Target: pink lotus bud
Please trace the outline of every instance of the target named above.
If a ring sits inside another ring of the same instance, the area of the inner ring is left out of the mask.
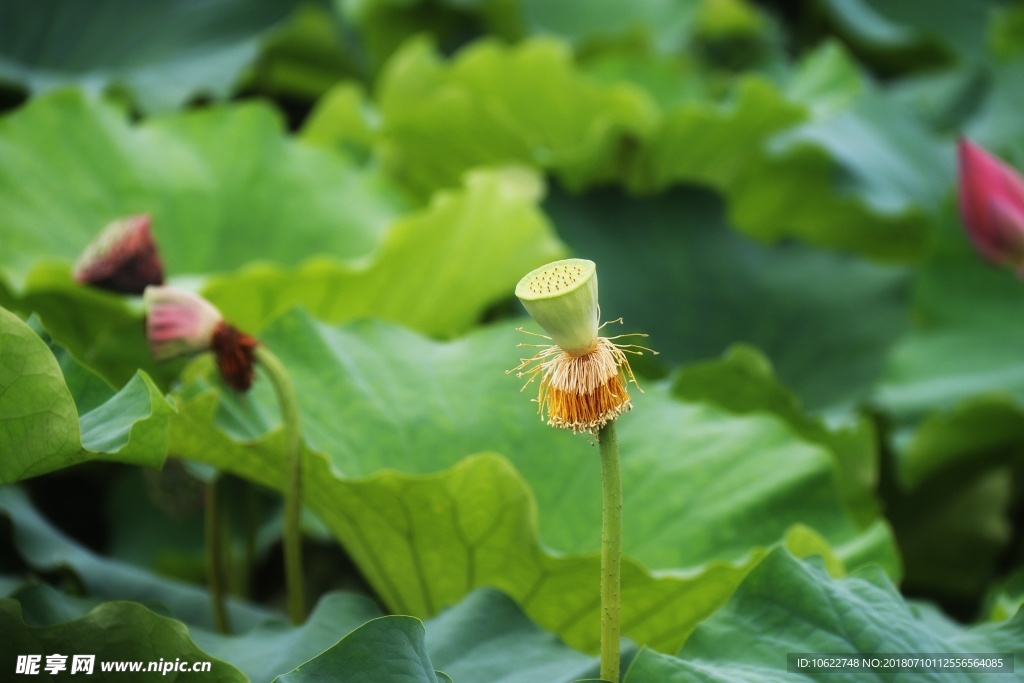
[[[123,294],[141,294],[148,285],[162,285],[164,280],[163,265],[151,229],[151,218],[147,215],[139,215],[121,219],[110,224],[88,245],[75,266],[73,275],[76,281]]]
[[[147,335],[151,353],[155,360],[165,360],[185,355],[193,355],[209,350],[213,350],[221,378],[236,391],[245,392],[251,387],[254,377],[256,339],[225,322],[218,309],[202,297],[189,291],[167,286],[150,286],[145,289],[143,296],[147,312]]]
[[[958,196],[961,215],[969,236],[976,249],[985,257],[995,263],[1024,269],[1024,179],[1013,169],[974,143],[962,138],[959,142],[959,177]]]
[[[218,309],[199,295],[185,290],[167,286],[150,286],[145,288],[143,296],[147,312],[147,336],[151,353],[156,360],[165,360],[185,355],[192,355],[211,349],[216,329],[223,319]]]

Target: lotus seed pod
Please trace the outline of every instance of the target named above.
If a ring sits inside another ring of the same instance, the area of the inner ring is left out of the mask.
[[[591,352],[597,344],[600,312],[598,301],[598,285],[595,262],[583,259],[565,259],[548,264],[532,271],[520,280],[515,291],[527,311],[542,327],[554,343],[571,355],[580,356]]]

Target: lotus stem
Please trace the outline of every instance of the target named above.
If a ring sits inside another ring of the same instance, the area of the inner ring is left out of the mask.
[[[225,575],[224,558],[224,522],[222,518],[219,491],[219,480],[215,480],[205,486],[205,508],[204,513],[206,568],[208,588],[215,627],[221,634],[229,634],[231,629],[229,616],[227,612],[224,579]]]
[[[621,556],[622,526],[622,488],[619,452],[615,424],[614,419],[599,429],[598,437],[602,467],[603,511],[601,563],[601,630],[600,663],[601,680],[619,683],[620,667]]]
[[[285,444],[285,463],[287,474],[285,494],[284,525],[283,539],[288,608],[289,618],[293,624],[299,625],[306,619],[304,582],[302,564],[301,516],[302,506],[302,453],[303,443],[296,394],[290,378],[280,360],[263,344],[256,347],[256,359],[266,372],[274,387],[282,415]]]

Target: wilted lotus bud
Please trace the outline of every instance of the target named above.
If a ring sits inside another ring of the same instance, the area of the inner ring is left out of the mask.
[[[537,345],[541,350],[533,357],[524,359],[516,369],[520,377],[529,376],[528,384],[540,376],[538,403],[542,415],[546,406],[549,425],[574,431],[596,431],[633,407],[625,386],[631,381],[636,384],[626,353],[642,354],[644,347],[616,344],[613,340],[630,335],[608,338],[599,336],[600,328],[596,266],[591,260],[569,259],[551,263],[527,274],[516,287],[516,294],[532,317],[545,329],[554,345]],[[523,370],[536,361],[538,365]]]
[[[162,285],[164,280],[163,266],[151,229],[151,218],[147,215],[137,215],[117,220],[106,227],[87,247],[75,265],[73,274],[76,281],[110,291],[125,294],[142,294],[148,285]]]
[[[960,213],[974,247],[985,257],[996,264],[1024,269],[1024,179],[1013,169],[974,143],[962,138],[959,142],[959,175],[958,194]]]
[[[228,385],[240,392],[246,392],[251,386],[254,374],[254,358],[257,341],[226,322],[218,309],[202,297],[192,292],[169,286],[150,286],[145,289],[143,297],[147,313],[147,336],[152,357],[159,361],[213,350],[221,376]]]

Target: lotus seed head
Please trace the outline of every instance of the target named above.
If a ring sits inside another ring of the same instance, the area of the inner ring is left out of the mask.
[[[594,349],[597,342],[600,312],[598,304],[598,292],[596,266],[592,261],[581,259],[567,259],[554,262],[533,270],[521,279],[516,288],[516,294],[528,312],[544,329],[554,343],[571,355],[583,355]]]
[[[600,337],[598,294],[596,266],[591,260],[568,259],[551,263],[532,271],[522,278],[516,288],[516,294],[532,317],[542,326],[553,344],[525,344],[541,348],[533,357],[523,358],[518,366],[509,371],[528,378],[522,389],[539,378],[537,404],[542,416],[546,409],[548,425],[578,432],[595,432],[633,407],[625,385],[636,382],[626,354],[643,355],[644,351],[657,353],[636,344],[622,344],[614,340],[630,336],[648,336],[644,334],[617,335],[610,338]]]
[[[568,259],[551,263],[532,271],[522,278],[516,289],[516,296],[524,300],[532,300],[548,298],[568,293],[585,284],[596,272],[596,266],[594,262],[582,259]]]

